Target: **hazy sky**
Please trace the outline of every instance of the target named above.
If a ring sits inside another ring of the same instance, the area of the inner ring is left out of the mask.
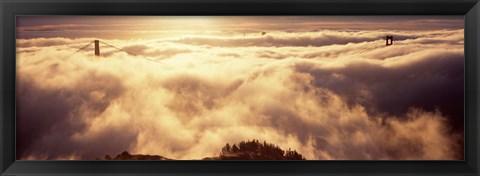
[[[346,30],[365,29],[370,30],[374,29],[401,30],[415,30],[463,29],[463,16],[256,16],[252,17],[244,16],[150,16],[143,17],[133,16],[21,16],[17,18],[18,38],[53,37],[64,37],[68,38],[91,37],[92,33],[103,38],[107,38],[111,39],[118,38],[145,38],[149,39],[154,38],[175,36],[189,34],[210,34],[233,35],[247,33],[252,33],[266,31],[282,31],[286,32],[311,31],[326,29]]]
[[[240,17],[71,17],[40,16],[36,17],[17,17],[17,159],[93,159],[126,151],[135,154],[153,154],[175,159],[198,159],[218,155],[224,144],[256,139],[296,150],[308,159],[427,159],[440,160],[463,159],[464,47],[463,16],[374,16]],[[94,57],[93,39],[100,39],[100,57]],[[394,45],[385,46],[385,35],[394,35]]]

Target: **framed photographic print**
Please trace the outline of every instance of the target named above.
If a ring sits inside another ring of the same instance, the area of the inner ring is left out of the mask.
[[[479,5],[477,0],[459,1],[452,0],[331,1],[326,0],[280,1],[192,1],[135,1],[125,0],[103,1],[5,1],[1,2],[2,17],[1,78],[1,175],[291,175],[479,175],[479,107]]]

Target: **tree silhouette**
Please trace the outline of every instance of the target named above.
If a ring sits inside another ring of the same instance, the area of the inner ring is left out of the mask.
[[[219,156],[207,157],[203,158],[203,160],[306,160],[303,156],[296,151],[289,148],[287,151],[282,150],[278,145],[270,144],[265,141],[262,143],[255,139],[251,141],[242,141],[237,144],[230,145],[228,142],[221,150]],[[158,155],[153,155],[131,154],[125,151],[113,157],[106,155],[102,158],[97,158],[97,160],[171,160],[171,159]]]
[[[232,147],[231,151],[234,152],[240,152],[240,150],[235,143]]]
[[[284,157],[285,157],[286,160],[301,160],[305,159],[302,155],[295,151],[296,150],[291,151],[290,147],[287,152],[286,152]]]
[[[230,153],[231,153],[232,149],[232,148],[228,142],[222,149],[222,150],[221,154],[226,155]]]
[[[255,139],[251,141],[244,141],[238,142],[238,148],[236,143],[232,146],[228,143],[223,147],[221,152],[219,158],[223,160],[305,160],[305,158],[295,150],[292,151],[290,148],[286,151],[283,150],[279,147],[273,144],[269,144],[265,141],[262,143]]]

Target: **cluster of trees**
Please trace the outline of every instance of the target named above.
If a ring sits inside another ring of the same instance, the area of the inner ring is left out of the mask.
[[[286,151],[283,150],[279,147],[275,145],[266,143],[266,140],[262,143],[255,139],[251,141],[243,141],[237,144],[230,145],[228,142],[223,148],[218,159],[225,160],[305,160],[305,158],[295,150],[292,151],[290,148]]]
[[[306,160],[303,156],[296,151],[289,148],[287,151],[282,150],[281,148],[276,145],[267,143],[265,141],[262,143],[255,139],[251,141],[241,141],[240,143],[231,145],[228,143],[222,148],[219,156],[202,158],[205,160]],[[125,151],[113,157],[107,155],[102,158],[97,158],[97,160],[171,160],[171,159],[158,155],[153,155],[131,154]]]

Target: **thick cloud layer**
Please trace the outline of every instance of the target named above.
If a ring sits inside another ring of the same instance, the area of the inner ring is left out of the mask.
[[[394,31],[396,40],[393,46],[385,46],[383,38],[385,31],[364,30],[340,31],[321,30],[314,32],[271,32],[266,35],[203,36],[199,35],[155,40],[102,40],[138,56],[132,56],[105,45],[101,46],[102,57],[94,57],[92,46],[75,54],[76,49],[88,43],[91,39],[42,38],[17,40],[17,159],[94,159],[108,154],[113,155],[125,150],[131,153],[154,154],[176,159],[197,159],[217,155],[223,145],[251,139],[265,140],[285,148],[295,149],[309,159],[463,159],[463,103],[464,75],[463,30],[443,30],[416,32]]]

